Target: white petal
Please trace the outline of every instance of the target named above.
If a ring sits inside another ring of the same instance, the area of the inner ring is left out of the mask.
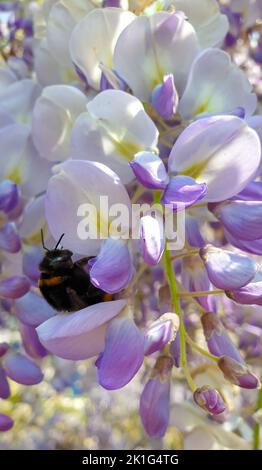
[[[255,111],[257,102],[256,94],[252,93],[252,88],[246,76],[231,60],[229,55],[225,52],[218,49],[207,49],[200,54],[193,63],[185,90],[179,104],[179,111],[185,120],[202,113],[229,113],[239,106],[244,108],[247,116],[251,114]]]
[[[36,329],[40,340],[47,350],[58,356],[66,359],[77,360],[85,359],[91,357],[96,356],[103,351],[105,343],[105,334],[109,321],[119,313],[124,307],[127,301],[123,300],[115,300],[117,301],[106,302],[93,305],[72,314],[60,314],[53,317],[43,323]]]
[[[73,63],[76,64],[85,76],[89,84],[99,91],[101,75],[100,63],[110,68],[112,67],[112,58],[116,42],[121,32],[135,17],[130,11],[126,12],[118,8],[95,9],[87,15],[75,26],[70,39],[70,52]]]
[[[45,87],[41,95],[38,99],[34,108],[33,114],[32,133],[34,143],[41,156],[52,161],[57,161],[66,159],[69,155],[69,145],[71,134],[71,130],[74,123],[79,114],[84,111],[87,100],[85,96],[81,91],[74,87],[65,85],[52,85],[54,86]]]
[[[158,136],[158,132],[156,127],[153,122],[145,112],[142,103],[135,97],[129,94],[119,90],[107,90],[98,94],[93,100],[88,103],[87,108],[88,112],[79,116],[73,129],[72,136],[71,154],[73,158],[80,159],[85,159],[97,161],[108,165],[112,170],[116,172],[124,183],[130,182],[135,177],[129,165],[129,161],[133,159],[134,155],[138,152],[145,149],[150,150],[154,150],[157,144]]]

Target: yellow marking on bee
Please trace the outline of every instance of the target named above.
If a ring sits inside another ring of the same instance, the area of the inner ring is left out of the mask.
[[[39,287],[44,286],[53,286],[58,285],[62,283],[64,278],[61,276],[54,276],[54,277],[47,279],[40,278],[39,281]]]
[[[113,295],[108,293],[105,293],[103,297],[103,299],[105,302],[110,301],[113,299]]]

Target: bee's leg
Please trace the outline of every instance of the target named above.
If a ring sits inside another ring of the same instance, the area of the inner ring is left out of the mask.
[[[85,266],[86,264],[87,266],[88,261],[93,258],[94,258],[93,256],[91,257],[85,257],[81,259],[80,259],[74,263],[76,265],[81,268]]]

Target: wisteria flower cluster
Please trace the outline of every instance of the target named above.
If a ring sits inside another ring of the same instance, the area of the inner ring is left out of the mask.
[[[188,402],[190,409],[216,424],[217,433],[223,433],[226,425],[248,447],[259,448],[260,386],[262,338],[262,216],[261,145],[262,131],[261,98],[261,1],[173,0],[46,0],[41,3],[0,2],[0,41],[2,53],[0,75],[0,140],[1,144],[0,219],[1,276],[0,351],[0,405],[10,397],[10,380],[26,386],[37,385],[44,377],[46,355],[77,361],[93,358],[99,385],[109,391],[125,387],[139,373],[141,378],[141,393],[138,408],[143,427],[150,438],[162,438],[172,423],[173,389],[181,389],[180,401]],[[0,410],[0,431],[8,431],[13,425],[13,419]],[[9,341],[4,332],[10,323],[19,331],[16,342]],[[239,62],[238,47],[249,48],[248,59],[244,65]],[[190,427],[200,440],[201,426],[196,423]],[[242,428],[233,423],[233,416],[241,418]]]

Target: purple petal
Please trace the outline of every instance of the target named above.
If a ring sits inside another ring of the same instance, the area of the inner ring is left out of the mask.
[[[163,221],[148,215],[141,218],[140,227],[140,250],[143,258],[146,263],[150,265],[154,265],[158,264],[162,256],[164,249],[165,245],[165,241],[163,227]]]
[[[1,366],[0,369],[0,397],[1,399],[5,399],[9,398],[10,394],[10,390],[9,383],[8,383],[4,369]]]
[[[144,356],[144,344],[145,340],[143,335],[130,317],[121,317],[114,319],[109,325],[106,334],[105,347],[98,370],[99,383],[105,388],[109,390],[119,389],[129,383],[140,368],[143,362]]]
[[[167,343],[174,340],[179,328],[179,319],[177,315],[171,312],[162,315],[154,322],[150,326],[146,333],[145,340],[145,355],[150,355],[157,351],[162,349]]]
[[[214,415],[217,415],[224,412],[226,408],[225,404],[221,396],[218,391],[208,386],[203,386],[201,387],[196,389],[194,393],[194,399],[197,404],[202,408],[210,413]]]
[[[26,353],[31,357],[36,359],[45,357],[48,353],[47,351],[42,345],[39,340],[38,336],[34,327],[26,325],[21,323],[20,326],[20,330],[22,341],[23,346]]]
[[[28,280],[25,276],[18,276],[14,275],[6,278],[0,281],[0,297],[6,298],[9,299],[16,299],[26,294],[30,288],[30,284]]]
[[[205,183],[197,184],[194,179],[188,176],[179,175],[172,178],[168,184],[163,194],[161,202],[164,204],[172,204],[174,210],[180,210],[190,206],[200,200],[206,195],[207,191],[207,187]]]
[[[257,281],[259,282],[252,282],[243,287],[236,290],[228,291],[226,291],[226,295],[231,299],[240,304],[247,305],[258,305],[262,306],[262,281]]]
[[[173,365],[173,362],[171,358],[167,356],[160,356],[156,362],[152,374],[152,378],[146,383],[140,399],[140,415],[144,428],[150,437],[159,438],[164,436],[168,425],[169,419],[170,386],[171,373]]]
[[[192,256],[190,257],[185,257],[182,262],[182,271],[181,276],[183,285],[189,292],[200,291],[208,291],[212,290],[212,286],[207,274],[206,270],[201,260],[198,256]],[[195,297],[199,304],[203,306],[207,311],[215,311],[215,301],[214,296],[208,295],[210,296],[205,296]]]
[[[180,335],[179,331],[178,331],[174,340],[170,345],[170,353],[174,362],[175,365],[178,369],[180,366]]]
[[[4,432],[9,430],[13,427],[14,423],[12,419],[8,416],[4,414],[0,413],[0,432]]]
[[[213,313],[207,313],[201,316],[201,321],[206,341],[210,352],[218,357],[226,355],[234,359],[240,363],[244,363],[244,360],[240,354],[238,350],[231,340],[226,331],[222,323],[218,318],[217,314]]]
[[[170,391],[170,382],[166,380],[163,384],[159,378],[155,378],[148,381],[145,386],[140,399],[140,414],[143,425],[148,435],[152,438],[162,438],[166,432],[168,426],[169,420]]]
[[[0,249],[2,249],[10,253],[14,253],[18,252],[21,248],[21,243],[20,238],[18,232],[14,223],[10,222],[11,223],[6,223],[0,230]]]
[[[215,206],[211,205],[209,207],[215,215],[220,221],[227,231],[231,233],[233,237],[239,238],[245,240],[253,240],[262,238],[262,226],[261,222],[262,218],[262,202],[258,201],[249,201],[233,200],[224,202]]]
[[[243,251],[249,253],[255,254],[262,255],[262,239],[254,240],[250,241],[244,240],[234,237],[230,233],[225,230],[224,229],[224,233],[226,238],[229,243]]]
[[[234,196],[245,188],[246,185],[255,178],[258,172],[261,159],[261,146],[258,136],[254,130],[248,127],[245,121],[235,116],[215,116],[207,118],[199,119],[190,124],[180,135],[176,141],[171,151],[169,158],[169,171],[191,176],[195,179],[197,183],[206,183],[208,188],[208,193],[204,200],[207,202],[216,202],[224,200]]]
[[[256,262],[244,255],[220,249],[208,244],[206,247],[200,250],[201,257],[204,262],[210,280],[218,289],[230,290],[242,287],[250,282],[255,275],[258,268]]]
[[[23,266],[23,272],[32,282],[36,284],[38,281],[40,274],[39,268],[39,264],[41,261],[43,257],[43,249],[38,246],[33,245],[35,246],[30,246],[25,248],[23,254],[23,258],[22,262]]]
[[[7,343],[3,342],[1,343],[0,344],[0,358],[5,355],[9,348],[9,345]]]
[[[114,240],[109,238],[102,246],[100,253],[96,258],[92,260],[90,271],[90,276],[92,284],[104,291],[108,293],[115,293],[120,291],[128,285],[134,274],[134,269],[131,256],[127,244],[120,240]]]
[[[133,160],[129,163],[139,183],[140,183],[147,188],[152,189],[164,189],[168,183],[169,179],[165,166],[163,162],[158,155],[152,152],[146,151],[141,151],[136,154]]]
[[[193,217],[187,214],[186,213],[186,217],[185,221],[186,225],[185,227],[187,240],[190,246],[195,247],[199,247],[199,248],[203,247],[205,243],[204,242],[203,238],[200,232],[199,225],[198,221]]]
[[[178,103],[178,95],[177,91],[175,87],[174,78],[173,74],[169,74],[164,76],[162,84],[156,86],[152,92],[151,98],[151,102],[154,108],[161,117],[166,120],[172,117],[176,112],[177,107]]]
[[[218,365],[220,369],[223,373],[225,378],[232,383],[242,388],[249,389],[255,389],[261,386],[260,382],[257,376],[251,372],[245,364],[241,364],[233,359],[227,356],[223,356],[218,360]]]
[[[43,374],[40,368],[32,361],[25,356],[19,353],[15,354],[10,354],[5,357],[3,363],[3,367],[7,376],[11,379],[20,384],[27,385],[33,385],[37,384],[41,382],[43,378]]]
[[[107,327],[109,321],[120,313],[126,304],[126,300],[117,300],[93,305],[71,314],[60,314],[53,317],[41,324],[37,329],[37,333],[41,342],[47,350],[58,356],[66,359],[77,360],[84,359],[98,355],[104,350],[105,342],[105,334]]]
[[[260,181],[252,181],[236,196],[236,199],[246,200],[255,201],[261,201],[262,199],[262,182]]]
[[[0,210],[5,212],[6,213],[7,213],[14,209],[17,204],[18,204],[19,198],[18,190],[17,185],[12,182],[8,180],[5,180],[0,183]]]
[[[19,320],[23,323],[30,326],[37,326],[44,322],[55,315],[56,311],[48,304],[44,298],[37,294],[33,292],[29,292],[19,299],[15,301],[16,313]]]

